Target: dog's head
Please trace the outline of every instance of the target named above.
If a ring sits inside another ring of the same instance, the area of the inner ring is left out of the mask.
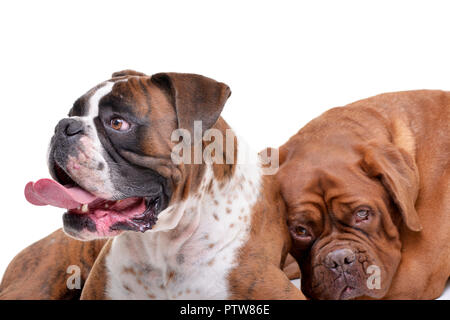
[[[405,151],[391,143],[381,143],[373,142],[365,144],[355,143],[358,139],[351,135],[342,134],[337,130],[327,131],[326,127],[334,128],[329,122],[325,125],[319,122],[314,123],[307,128],[305,134],[301,131],[280,149],[281,166],[277,176],[282,188],[282,193],[288,209],[288,223],[293,243],[292,255],[296,258],[300,266],[302,275],[302,291],[311,298],[320,299],[349,299],[361,297],[379,298],[384,296],[389,288],[401,258],[400,227],[418,232],[421,227],[414,205],[418,192],[418,174],[413,158]],[[314,134],[310,135],[312,126]]]
[[[144,231],[158,227],[158,217],[172,202],[177,201],[177,195],[186,178],[186,171],[183,165],[175,165],[171,159],[172,149],[176,143],[170,139],[174,130],[181,129],[192,131],[194,121],[202,121],[202,128],[206,130],[215,124],[230,93],[229,88],[224,84],[199,75],[190,74],[162,73],[151,76],[130,70],[114,73],[111,79],[98,85],[76,100],[68,115],[57,124],[48,152],[48,166],[54,181],[46,179],[27,185],[26,194],[31,203],[44,205],[49,204],[68,209],[63,218],[65,231],[72,236],[81,239],[89,239],[114,236],[125,230]]]

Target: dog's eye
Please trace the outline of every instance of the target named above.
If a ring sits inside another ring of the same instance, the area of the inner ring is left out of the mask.
[[[297,236],[303,237],[307,237],[308,235],[308,233],[307,229],[301,226],[297,226],[295,229],[295,232]]]
[[[296,223],[289,227],[291,236],[296,245],[296,247],[305,249],[310,246],[314,238],[314,236],[310,229],[301,225],[297,225]]]
[[[111,119],[110,124],[111,128],[118,131],[124,131],[128,129],[129,129],[130,126],[129,123],[124,120],[120,118],[116,117],[116,118]]]
[[[370,210],[366,208],[362,209],[358,209],[356,212],[356,219],[358,222],[363,221],[368,219],[370,214]]]

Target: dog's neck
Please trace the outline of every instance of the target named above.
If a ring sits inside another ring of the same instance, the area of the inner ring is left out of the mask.
[[[233,164],[203,164],[190,171],[195,176],[190,176],[186,185],[181,189],[193,191],[184,199],[175,201],[159,215],[158,221],[154,229],[149,232],[168,231],[178,229],[186,222],[190,225],[194,225],[195,217],[200,216],[213,215],[213,217],[219,214],[220,209],[227,211],[233,203],[240,193],[245,194],[248,203],[259,191],[259,187],[261,179],[261,167],[255,153],[251,152],[247,144],[241,139],[237,140],[235,151],[236,155]],[[214,206],[218,207],[216,210]]]

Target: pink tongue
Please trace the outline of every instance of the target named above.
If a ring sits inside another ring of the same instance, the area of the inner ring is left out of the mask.
[[[25,199],[32,204],[40,206],[49,205],[62,208],[73,209],[78,207],[83,204],[88,204],[97,198],[88,192],[78,187],[67,188],[55,181],[50,179],[41,179],[34,183],[30,181],[25,187]]]

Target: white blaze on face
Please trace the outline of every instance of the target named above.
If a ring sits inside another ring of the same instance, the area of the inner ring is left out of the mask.
[[[114,82],[107,81],[102,87],[101,87],[97,89],[97,90],[89,99],[88,104],[89,108],[88,113],[88,117],[90,117],[93,119],[98,116],[99,112],[99,101],[105,96],[111,92],[114,85]]]
[[[77,118],[85,124],[85,134],[79,139],[79,147],[81,150],[76,158],[69,159],[68,165],[67,169],[72,176],[77,178],[80,185],[89,191],[100,197],[110,199],[114,197],[117,193],[112,182],[110,169],[108,164],[104,157],[105,150],[99,138],[94,121],[99,114],[99,103],[102,98],[111,92],[115,82],[106,82],[92,94],[87,102],[87,115],[80,117],[71,117]],[[101,162],[103,165],[103,170],[96,170]]]

